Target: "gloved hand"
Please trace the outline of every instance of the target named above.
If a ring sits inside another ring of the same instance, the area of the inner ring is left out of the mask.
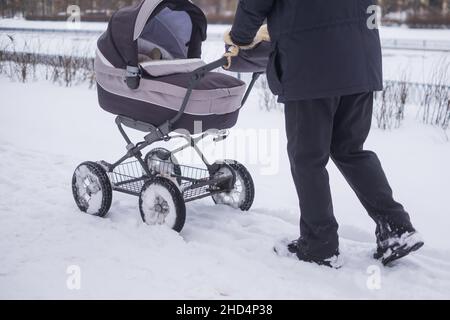
[[[270,42],[270,34],[269,36],[267,25],[263,25],[258,31],[253,41],[249,45],[241,46],[235,44],[232,40],[230,34],[231,30],[229,30],[225,33],[224,38],[225,44],[229,46],[228,50],[224,56],[228,58],[228,65],[223,68],[228,69],[231,67],[231,61],[232,57],[238,56],[240,50],[248,50],[252,49],[263,41]]]

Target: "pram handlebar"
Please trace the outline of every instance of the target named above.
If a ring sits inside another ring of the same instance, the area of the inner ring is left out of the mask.
[[[202,75],[203,77],[205,73],[210,72],[216,69],[227,65],[228,63],[228,59],[225,57],[223,57],[219,59],[203,66],[193,71],[193,74]]]
[[[229,62],[227,57],[223,56],[223,57],[217,60],[203,66],[193,71],[192,74],[187,91],[180,109],[175,117],[168,122],[169,129],[171,127],[183,116],[193,90],[204,76],[209,72],[221,67],[228,65]],[[241,103],[241,107],[244,105],[256,81],[262,73],[254,73],[251,81],[244,96],[244,98]]]
[[[187,91],[180,109],[175,117],[169,121],[169,126],[171,126],[177,122],[181,118],[184,113],[188,103],[193,90],[204,76],[208,73],[227,64],[228,62],[227,57],[223,57],[213,62],[208,64],[207,64],[193,71],[191,77],[187,90]]]

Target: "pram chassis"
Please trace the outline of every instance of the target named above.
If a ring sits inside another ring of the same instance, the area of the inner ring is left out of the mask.
[[[115,169],[129,159],[134,158],[138,161],[145,173],[145,174],[138,178],[133,178],[114,183],[112,187],[114,191],[125,193],[132,195],[139,196],[140,192],[131,191],[121,186],[147,180],[154,175],[143,158],[142,150],[157,142],[163,141],[167,142],[174,139],[184,139],[188,142],[182,146],[170,151],[171,154],[174,155],[188,148],[193,148],[205,165],[209,173],[212,174],[217,170],[218,164],[210,164],[201,151],[197,144],[202,140],[209,136],[214,136],[213,140],[217,142],[227,138],[227,132],[219,130],[206,132],[197,137],[193,137],[183,134],[169,135],[159,138],[153,138],[147,139],[135,145],[131,142],[123,127],[126,122],[128,126],[135,129],[139,128],[143,129],[141,122],[135,126],[130,123],[131,119],[119,115],[116,119],[116,123],[123,137],[128,144],[127,148],[129,152],[116,162],[112,164],[107,163],[103,161],[101,163],[105,168],[108,173],[113,174]],[[228,178],[211,178],[207,180],[203,179],[198,179],[187,176],[173,174],[169,177],[174,178],[193,183],[182,191],[185,192],[195,188],[200,188],[205,186],[209,186],[222,183],[230,179]],[[219,190],[215,191],[211,191],[198,196],[185,199],[185,203],[207,197],[215,193],[223,192],[225,190]],[[158,129],[154,126],[152,133]],[[184,166],[182,167],[195,169],[196,168]],[[229,184],[234,185],[234,179]]]
[[[193,90],[204,76],[210,72],[225,65],[229,62],[225,56],[218,60],[199,68],[191,73],[191,78],[182,104],[177,114],[171,119],[159,126],[136,120],[123,116],[117,116],[115,121],[119,131],[127,144],[127,153],[113,164],[103,161],[97,162],[104,170],[108,176],[113,191],[129,194],[135,196],[141,196],[140,187],[159,174],[152,172],[141,151],[157,142],[166,142],[173,139],[186,139],[186,144],[170,152],[170,156],[192,147],[206,166],[206,170],[186,166],[182,168],[190,171],[203,170],[202,176],[193,176],[172,173],[164,178],[175,179],[180,183],[180,189],[184,202],[188,202],[226,192],[232,189],[236,182],[236,172],[228,161],[209,163],[197,144],[207,137],[212,136],[214,141],[220,141],[227,138],[228,132],[224,130],[209,130],[196,137],[181,133],[173,134],[172,127],[183,115]],[[115,170],[127,164],[126,160],[134,158],[143,170],[142,174],[129,175],[120,173],[120,180],[114,177],[118,174]],[[123,126],[147,133],[143,141],[134,145]],[[254,73],[242,100],[241,107],[245,104],[254,85],[261,73]],[[125,81],[138,84],[141,77],[140,73],[132,76],[128,74]],[[222,167],[229,167],[231,175],[216,175]],[[73,190],[75,198],[75,177],[74,173],[73,184]],[[75,199],[79,208],[85,212],[79,202]],[[106,199],[109,201],[108,210],[112,199]],[[253,203],[253,194],[251,200]]]
[[[156,142],[163,141],[167,141],[178,138],[182,138],[187,140],[187,144],[170,152],[173,154],[183,151],[187,148],[192,147],[200,157],[210,173],[214,173],[217,168],[217,164],[210,164],[197,146],[198,142],[211,135],[215,135],[214,141],[218,142],[225,139],[228,135],[222,130],[210,130],[197,137],[192,137],[189,135],[180,134],[173,136],[168,135],[172,132],[172,127],[183,115],[193,90],[204,76],[208,73],[227,64],[229,60],[225,56],[192,72],[191,79],[183,102],[176,116],[158,127],[150,124],[122,116],[117,116],[116,121],[119,131],[127,144],[127,154],[113,164],[101,163],[106,167],[108,172],[112,172],[115,168],[126,160],[134,157],[142,166],[147,176],[144,176],[140,179],[144,180],[153,175],[142,158],[142,150]],[[144,137],[144,141],[134,145],[122,126],[126,126],[133,129],[145,132],[150,132]],[[254,85],[262,73],[254,73],[241,103],[241,108],[245,104]],[[137,195],[136,193],[129,192],[117,185],[112,187],[116,191]],[[187,177],[180,177],[191,182],[196,182],[200,185],[208,183]],[[221,182],[215,179],[211,179],[209,184]],[[119,184],[126,184],[126,182],[122,182]],[[139,73],[138,77],[142,77]]]

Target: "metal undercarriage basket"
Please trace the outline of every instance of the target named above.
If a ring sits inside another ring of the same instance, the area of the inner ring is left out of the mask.
[[[158,160],[152,166],[152,170],[155,174],[175,181],[179,188],[183,196],[185,202],[191,201],[206,197],[216,193],[226,191],[222,187],[218,186],[222,182],[228,180],[223,178],[224,174],[219,172],[213,176],[205,169],[182,165],[175,164],[168,161]],[[146,180],[149,178],[145,176],[145,171],[139,161],[130,161],[117,166],[113,171],[109,173],[109,177],[116,191],[121,191],[133,195],[139,196]],[[211,185],[211,181],[216,181],[216,185]]]

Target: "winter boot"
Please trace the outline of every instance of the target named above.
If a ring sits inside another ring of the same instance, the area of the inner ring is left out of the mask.
[[[328,258],[318,258],[308,254],[305,251],[302,247],[300,240],[295,240],[287,243],[284,241],[278,245],[275,246],[274,249],[275,252],[280,255],[286,255],[286,251],[291,254],[295,254],[299,260],[305,262],[314,263],[321,266],[326,266],[331,268],[338,269],[342,266],[342,260],[339,254],[339,250],[332,256]]]
[[[377,239],[377,249],[374,254],[374,258],[381,261],[383,265],[387,265],[394,261],[406,256],[412,252],[419,250],[424,244],[422,238],[418,232],[414,230],[407,231],[397,228],[393,228],[388,224],[378,224],[376,233]]]

